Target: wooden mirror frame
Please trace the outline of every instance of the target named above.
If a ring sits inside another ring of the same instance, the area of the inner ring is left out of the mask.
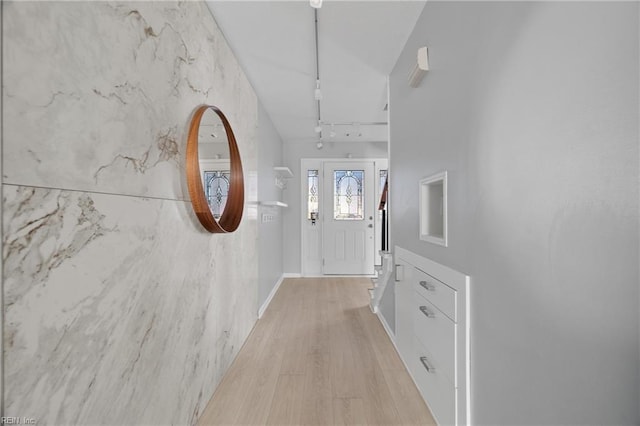
[[[243,173],[240,155],[233,131],[227,119],[220,109],[211,105],[202,105],[197,108],[193,115],[189,128],[186,153],[186,163],[187,183],[193,209],[200,222],[206,230],[212,233],[227,233],[235,231],[238,227],[243,216],[244,200],[244,184]],[[213,111],[219,116],[224,126],[230,151],[230,181],[227,201],[223,213],[218,221],[214,218],[205,195],[199,161],[198,142],[200,124],[203,114],[209,109]]]

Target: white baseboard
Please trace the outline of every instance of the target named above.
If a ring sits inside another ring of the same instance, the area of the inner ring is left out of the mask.
[[[271,302],[273,298],[277,292],[284,279],[287,277],[284,273],[279,279],[272,289],[266,300],[264,302],[260,308],[258,312],[258,319],[260,319],[261,318]]]
[[[328,274],[330,275],[322,274],[312,274],[306,275],[296,274],[292,274],[288,276],[285,274],[286,277],[299,278],[376,278],[378,275],[346,275]]]
[[[395,336],[390,327],[386,321],[386,320],[380,311],[378,310],[376,314],[379,320],[382,324],[393,345],[396,350],[396,352],[400,353],[396,345],[395,340]]]
[[[394,347],[398,355],[406,370],[413,382],[418,392],[427,405],[431,414],[433,411],[429,405],[428,401],[427,401],[419,390],[417,382],[407,364],[401,354],[396,344],[394,334],[391,330],[383,315],[382,315],[379,310],[376,314],[379,320],[382,324]],[[437,420],[434,415],[434,421],[435,419],[438,425]]]
[[[285,278],[300,278],[303,276],[299,273],[283,273],[282,277]]]

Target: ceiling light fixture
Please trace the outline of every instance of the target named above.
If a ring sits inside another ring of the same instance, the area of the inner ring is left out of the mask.
[[[316,145],[317,147],[317,149],[322,149],[323,145],[322,141],[318,141]]]
[[[315,100],[322,100],[322,93],[320,87],[320,79],[316,80],[316,86],[314,94]]]
[[[321,8],[322,4],[322,0],[310,0],[310,6],[316,9]]]

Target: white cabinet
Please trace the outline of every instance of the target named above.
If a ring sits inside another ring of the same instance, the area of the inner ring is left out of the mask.
[[[468,276],[396,246],[396,281],[395,285],[396,305],[396,344],[402,358],[438,424],[443,425],[463,425],[470,424],[469,317],[469,280]]]
[[[403,307],[412,305],[413,297],[413,290],[411,286],[404,284],[411,281],[412,271],[412,266],[407,264],[401,259],[396,259],[396,282],[395,289],[396,317],[395,321],[396,327],[395,339],[397,347],[404,359],[406,354],[411,352],[414,346],[413,339],[413,314],[411,309],[406,309]],[[405,358],[405,363],[408,363]]]

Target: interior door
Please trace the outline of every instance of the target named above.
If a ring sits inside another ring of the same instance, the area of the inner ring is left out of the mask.
[[[375,211],[374,200],[375,186],[373,161],[340,161],[340,162],[324,162],[324,173],[323,234],[323,274],[356,275],[369,275],[374,273],[374,217]]]

